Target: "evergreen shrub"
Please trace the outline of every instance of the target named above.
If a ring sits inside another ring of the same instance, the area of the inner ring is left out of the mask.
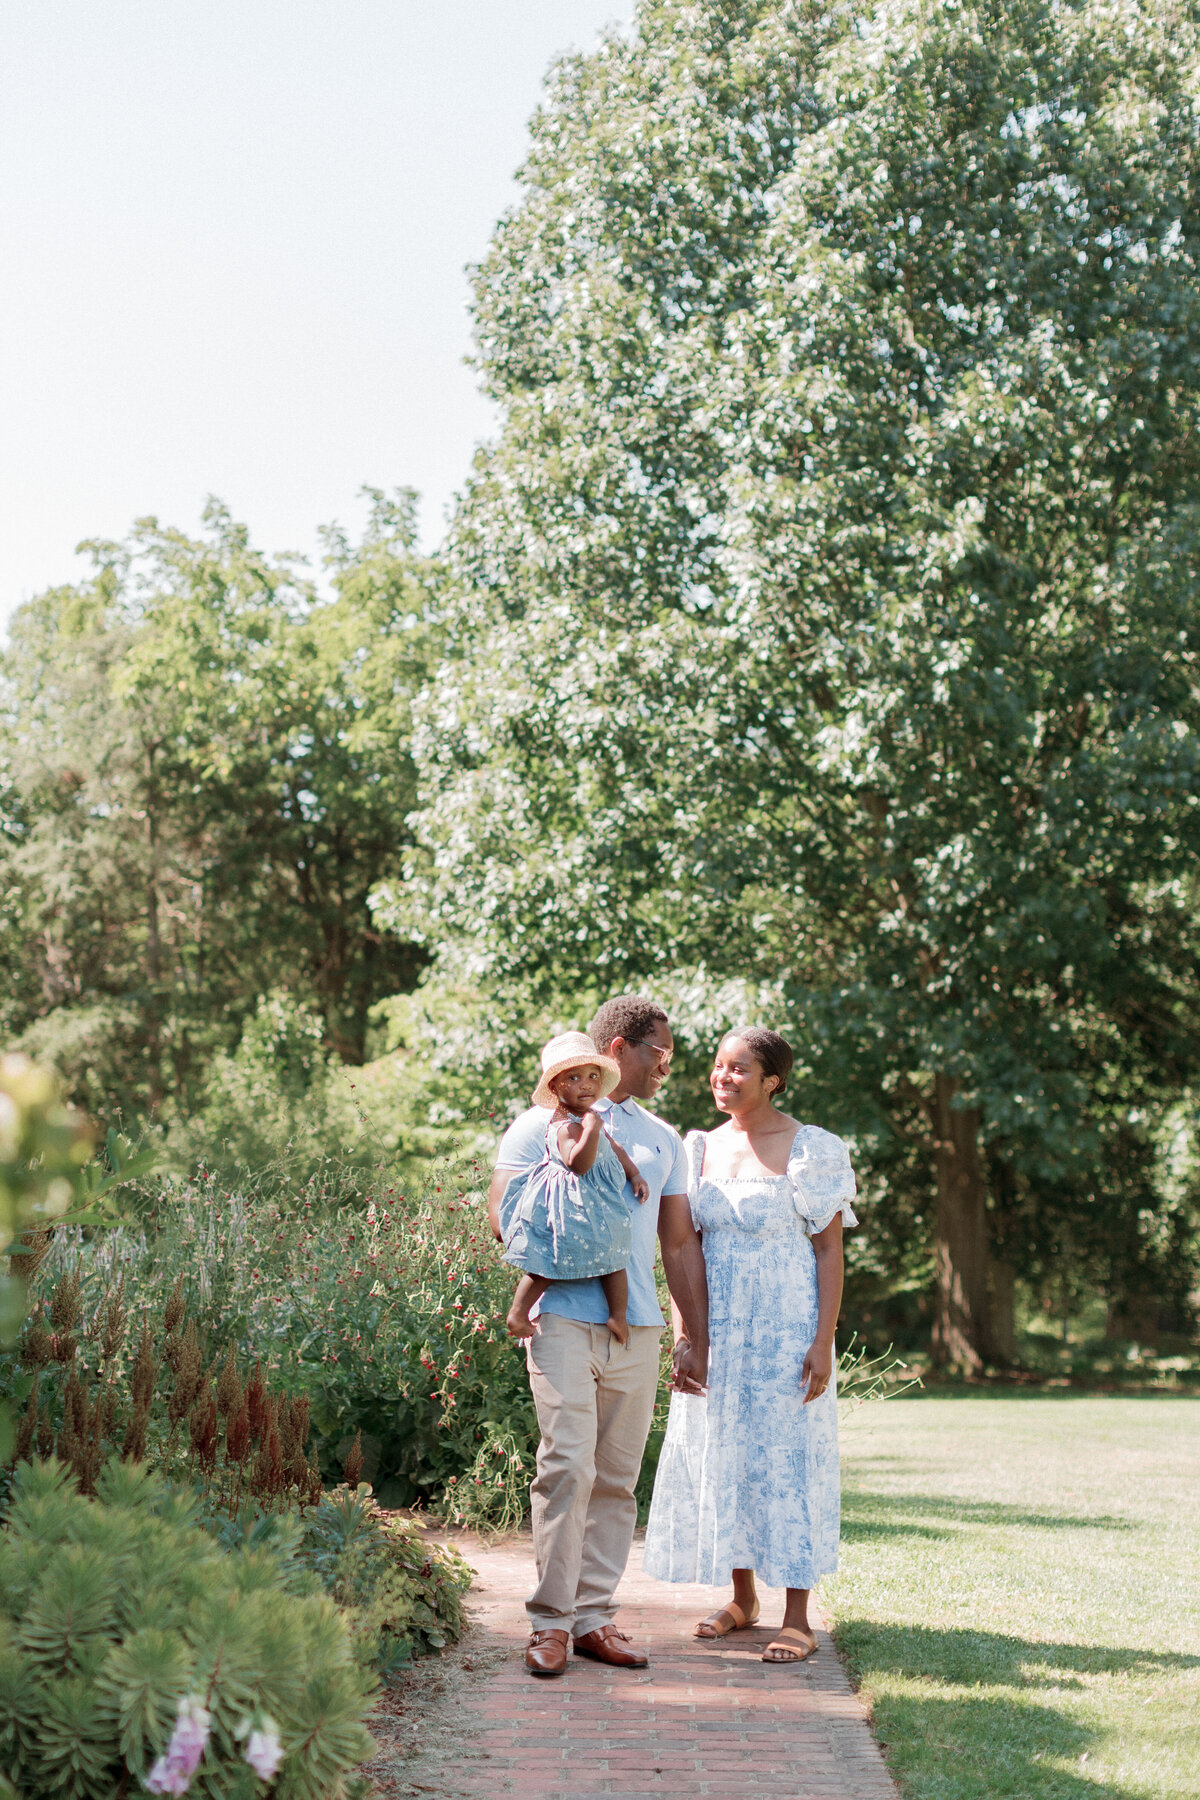
[[[335,1605],[292,1560],[267,1548],[223,1547],[198,1526],[197,1503],[142,1466],[111,1460],[98,1474],[92,1500],[62,1463],[55,1460],[18,1467],[6,1529],[0,1536],[0,1759],[22,1800],[105,1800],[140,1789],[223,1800],[246,1800],[270,1790],[282,1800],[336,1800],[366,1791],[355,1772],[373,1749],[364,1723],[374,1684]]]

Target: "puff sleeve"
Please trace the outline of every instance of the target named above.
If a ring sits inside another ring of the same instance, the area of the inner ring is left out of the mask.
[[[856,1183],[846,1143],[837,1136],[816,1126],[802,1126],[796,1136],[787,1170],[797,1211],[810,1237],[828,1226],[840,1211],[844,1226],[855,1226],[858,1222],[850,1203],[856,1194]]]
[[[684,1152],[687,1164],[689,1205],[694,1226],[699,1229],[697,1214],[697,1202],[705,1153],[706,1134],[699,1130],[691,1130],[684,1139]]]

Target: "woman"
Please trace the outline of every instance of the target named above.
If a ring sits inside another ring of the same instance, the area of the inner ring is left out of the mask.
[[[777,1110],[794,1059],[788,1042],[772,1031],[746,1027],[722,1039],[710,1079],[715,1104],[729,1119],[714,1132],[687,1135],[690,1205],[703,1242],[710,1299],[711,1374],[707,1397],[674,1394],[647,1529],[644,1570],[661,1580],[721,1585],[732,1579],[732,1601],[696,1626],[696,1638],[715,1639],[754,1624],[759,1610],[754,1577],[787,1590],[784,1626],[762,1654],[765,1662],[800,1663],[817,1650],[808,1618],[808,1593],[821,1575],[836,1570],[840,1507],[834,1378],[834,1334],[843,1287],[842,1228],[858,1223],[850,1206],[856,1183],[843,1141]]]

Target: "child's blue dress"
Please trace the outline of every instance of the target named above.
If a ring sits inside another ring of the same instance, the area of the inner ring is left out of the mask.
[[[610,1139],[602,1132],[592,1169],[577,1175],[564,1164],[557,1145],[558,1124],[547,1128],[545,1156],[534,1168],[517,1172],[507,1185],[500,1209],[505,1245],[504,1261],[531,1274],[555,1280],[582,1280],[612,1273],[627,1267],[632,1249],[631,1212],[632,1190]]]

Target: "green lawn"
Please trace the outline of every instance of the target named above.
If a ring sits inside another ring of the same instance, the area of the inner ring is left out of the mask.
[[[907,1800],[1195,1800],[1200,1794],[1200,1399],[936,1394],[866,1406],[843,1429],[844,1519],[841,1573],[821,1586],[822,1597]]]

